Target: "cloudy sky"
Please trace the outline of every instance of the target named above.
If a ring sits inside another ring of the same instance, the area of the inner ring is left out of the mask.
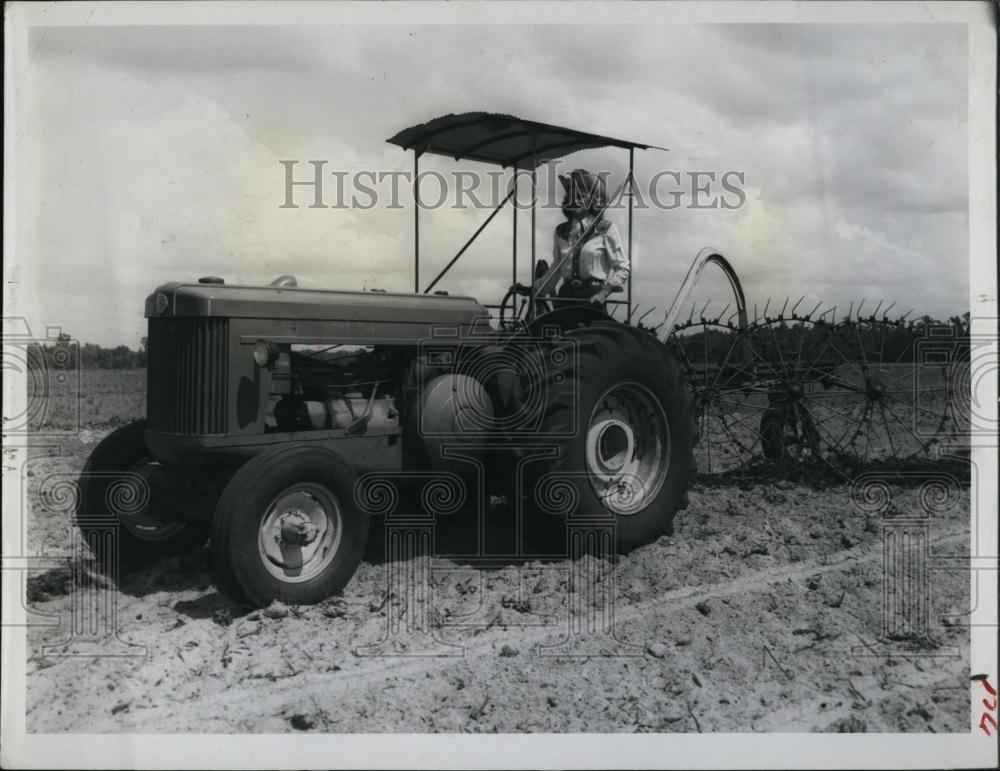
[[[61,325],[79,340],[136,346],[143,333],[142,299],[160,283],[213,274],[232,282],[261,283],[288,272],[310,287],[411,289],[412,212],[405,194],[402,209],[284,209],[284,160],[326,159],[328,170],[409,171],[413,157],[384,141],[400,129],[448,113],[484,109],[669,147],[636,155],[639,183],[661,170],[743,172],[747,203],[736,210],[678,208],[637,212],[635,224],[636,298],[641,307],[666,307],[697,250],[712,244],[732,259],[751,301],[806,295],[808,304],[895,301],[898,309],[943,316],[968,310],[967,28],[960,24],[598,25],[581,16],[574,25],[543,26],[79,27],[38,27],[29,34],[30,60],[18,99],[19,239],[15,259],[35,326]],[[509,282],[509,212],[504,212],[441,286],[496,303]],[[488,212],[444,210],[426,213],[421,248],[425,280],[448,259]],[[594,151],[568,158],[569,166],[624,168],[626,154]],[[538,218],[539,254],[549,251],[558,213],[546,210]],[[484,168],[424,157],[423,169]],[[723,296],[722,283],[709,280],[702,293]]]

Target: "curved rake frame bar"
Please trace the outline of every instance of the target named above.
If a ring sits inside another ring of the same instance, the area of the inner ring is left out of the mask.
[[[745,330],[748,324],[744,292],[734,269],[725,257],[712,248],[705,248],[698,253],[688,271],[666,315],[660,339],[664,343],[673,331],[680,311],[697,282],[704,267],[710,263],[718,265],[729,281],[735,297],[740,330]]]

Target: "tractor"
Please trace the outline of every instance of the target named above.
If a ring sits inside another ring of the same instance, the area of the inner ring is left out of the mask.
[[[602,517],[613,525],[615,550],[623,553],[671,531],[674,514],[685,505],[698,434],[694,401],[680,365],[662,339],[633,323],[631,284],[606,307],[623,311],[624,323],[595,307],[565,303],[540,291],[548,267],[535,251],[535,204],[538,167],[579,150],[613,146],[627,151],[628,253],[631,265],[633,154],[650,146],[497,114],[447,115],[401,131],[388,141],[414,153],[414,182],[424,153],[497,165],[532,182],[530,282],[517,283],[517,206],[513,206],[513,283],[500,304],[488,305],[435,288],[485,226],[513,197],[513,190],[440,273],[422,289],[420,274],[420,197],[415,195],[414,293],[325,290],[299,286],[294,276],[283,276],[266,286],[232,285],[215,276],[160,285],[146,299],[148,370],[146,418],[112,432],[94,449],[81,475],[76,520],[93,549],[126,566],[191,552],[210,542],[210,560],[221,589],[250,606],[318,603],[346,586],[366,552],[373,516],[360,491],[367,479],[460,479],[473,510],[515,512],[500,529],[517,529],[519,539],[502,553],[524,552],[527,536],[557,544],[569,518]],[[704,266],[714,262],[730,276],[745,326],[742,290],[725,258],[708,249],[698,256],[673,305],[678,308]],[[111,522],[114,542],[101,544]]]

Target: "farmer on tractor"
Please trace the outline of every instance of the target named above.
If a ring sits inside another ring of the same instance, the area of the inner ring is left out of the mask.
[[[513,206],[512,286],[498,305],[434,289],[516,192],[516,186],[429,283],[420,282],[419,197],[414,189],[414,294],[300,288],[287,276],[268,286],[230,284],[214,277],[160,284],[145,300],[149,331],[146,418],[121,427],[97,445],[81,475],[76,518],[86,542],[104,546],[109,520],[115,525],[111,564],[142,564],[158,557],[185,555],[209,542],[218,585],[248,606],[316,603],[343,589],[363,558],[373,517],[389,518],[388,502],[362,496],[361,480],[427,477],[436,486],[456,478],[469,493],[456,494],[455,514],[473,536],[470,556],[562,554],[572,518],[598,516],[614,525],[611,547],[624,553],[671,531],[675,514],[684,507],[697,433],[695,405],[679,365],[660,338],[630,322],[634,311],[629,277],[633,196],[629,197],[626,240],[603,216],[608,202],[633,186],[633,151],[651,146],[492,113],[445,115],[401,131],[389,141],[414,152],[414,180],[424,153],[491,164],[531,175],[530,285],[518,283],[518,208]],[[578,170],[563,179],[567,220],[555,233],[555,264],[547,270],[535,254],[537,168],[572,152],[613,146],[629,152],[629,176],[610,196],[598,176]],[[724,259],[704,249],[677,294],[679,308],[705,263]],[[421,498],[428,517],[445,513],[426,485]],[[115,490],[126,484],[142,505],[121,507]],[[491,500],[490,528],[479,516],[482,500]],[[624,306],[624,322],[608,317],[605,307]],[[572,504],[555,513],[549,505],[562,496]],[[677,311],[672,307],[663,324],[671,330]],[[454,467],[476,469],[468,482]]]
[[[616,226],[603,217],[608,204],[606,186],[599,176],[578,168],[567,175],[558,176],[565,192],[562,209],[567,219],[555,228],[553,259],[560,276],[546,276],[549,293],[554,287],[553,279],[562,279],[556,297],[594,305],[604,311],[610,293],[623,291],[629,272],[628,261],[621,247],[621,238]]]

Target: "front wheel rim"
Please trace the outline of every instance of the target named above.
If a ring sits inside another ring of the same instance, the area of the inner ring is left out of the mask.
[[[262,517],[258,535],[258,552],[262,564],[269,574],[285,583],[301,583],[312,579],[323,573],[333,561],[339,547],[343,530],[343,513],[335,495],[325,486],[313,483],[302,483],[288,488],[273,499]]]
[[[658,495],[666,479],[670,463],[671,447],[669,423],[659,399],[645,386],[632,382],[623,382],[608,388],[597,401],[588,422],[586,438],[586,460],[589,480],[595,493],[605,507],[616,515],[629,516],[644,510]]]

